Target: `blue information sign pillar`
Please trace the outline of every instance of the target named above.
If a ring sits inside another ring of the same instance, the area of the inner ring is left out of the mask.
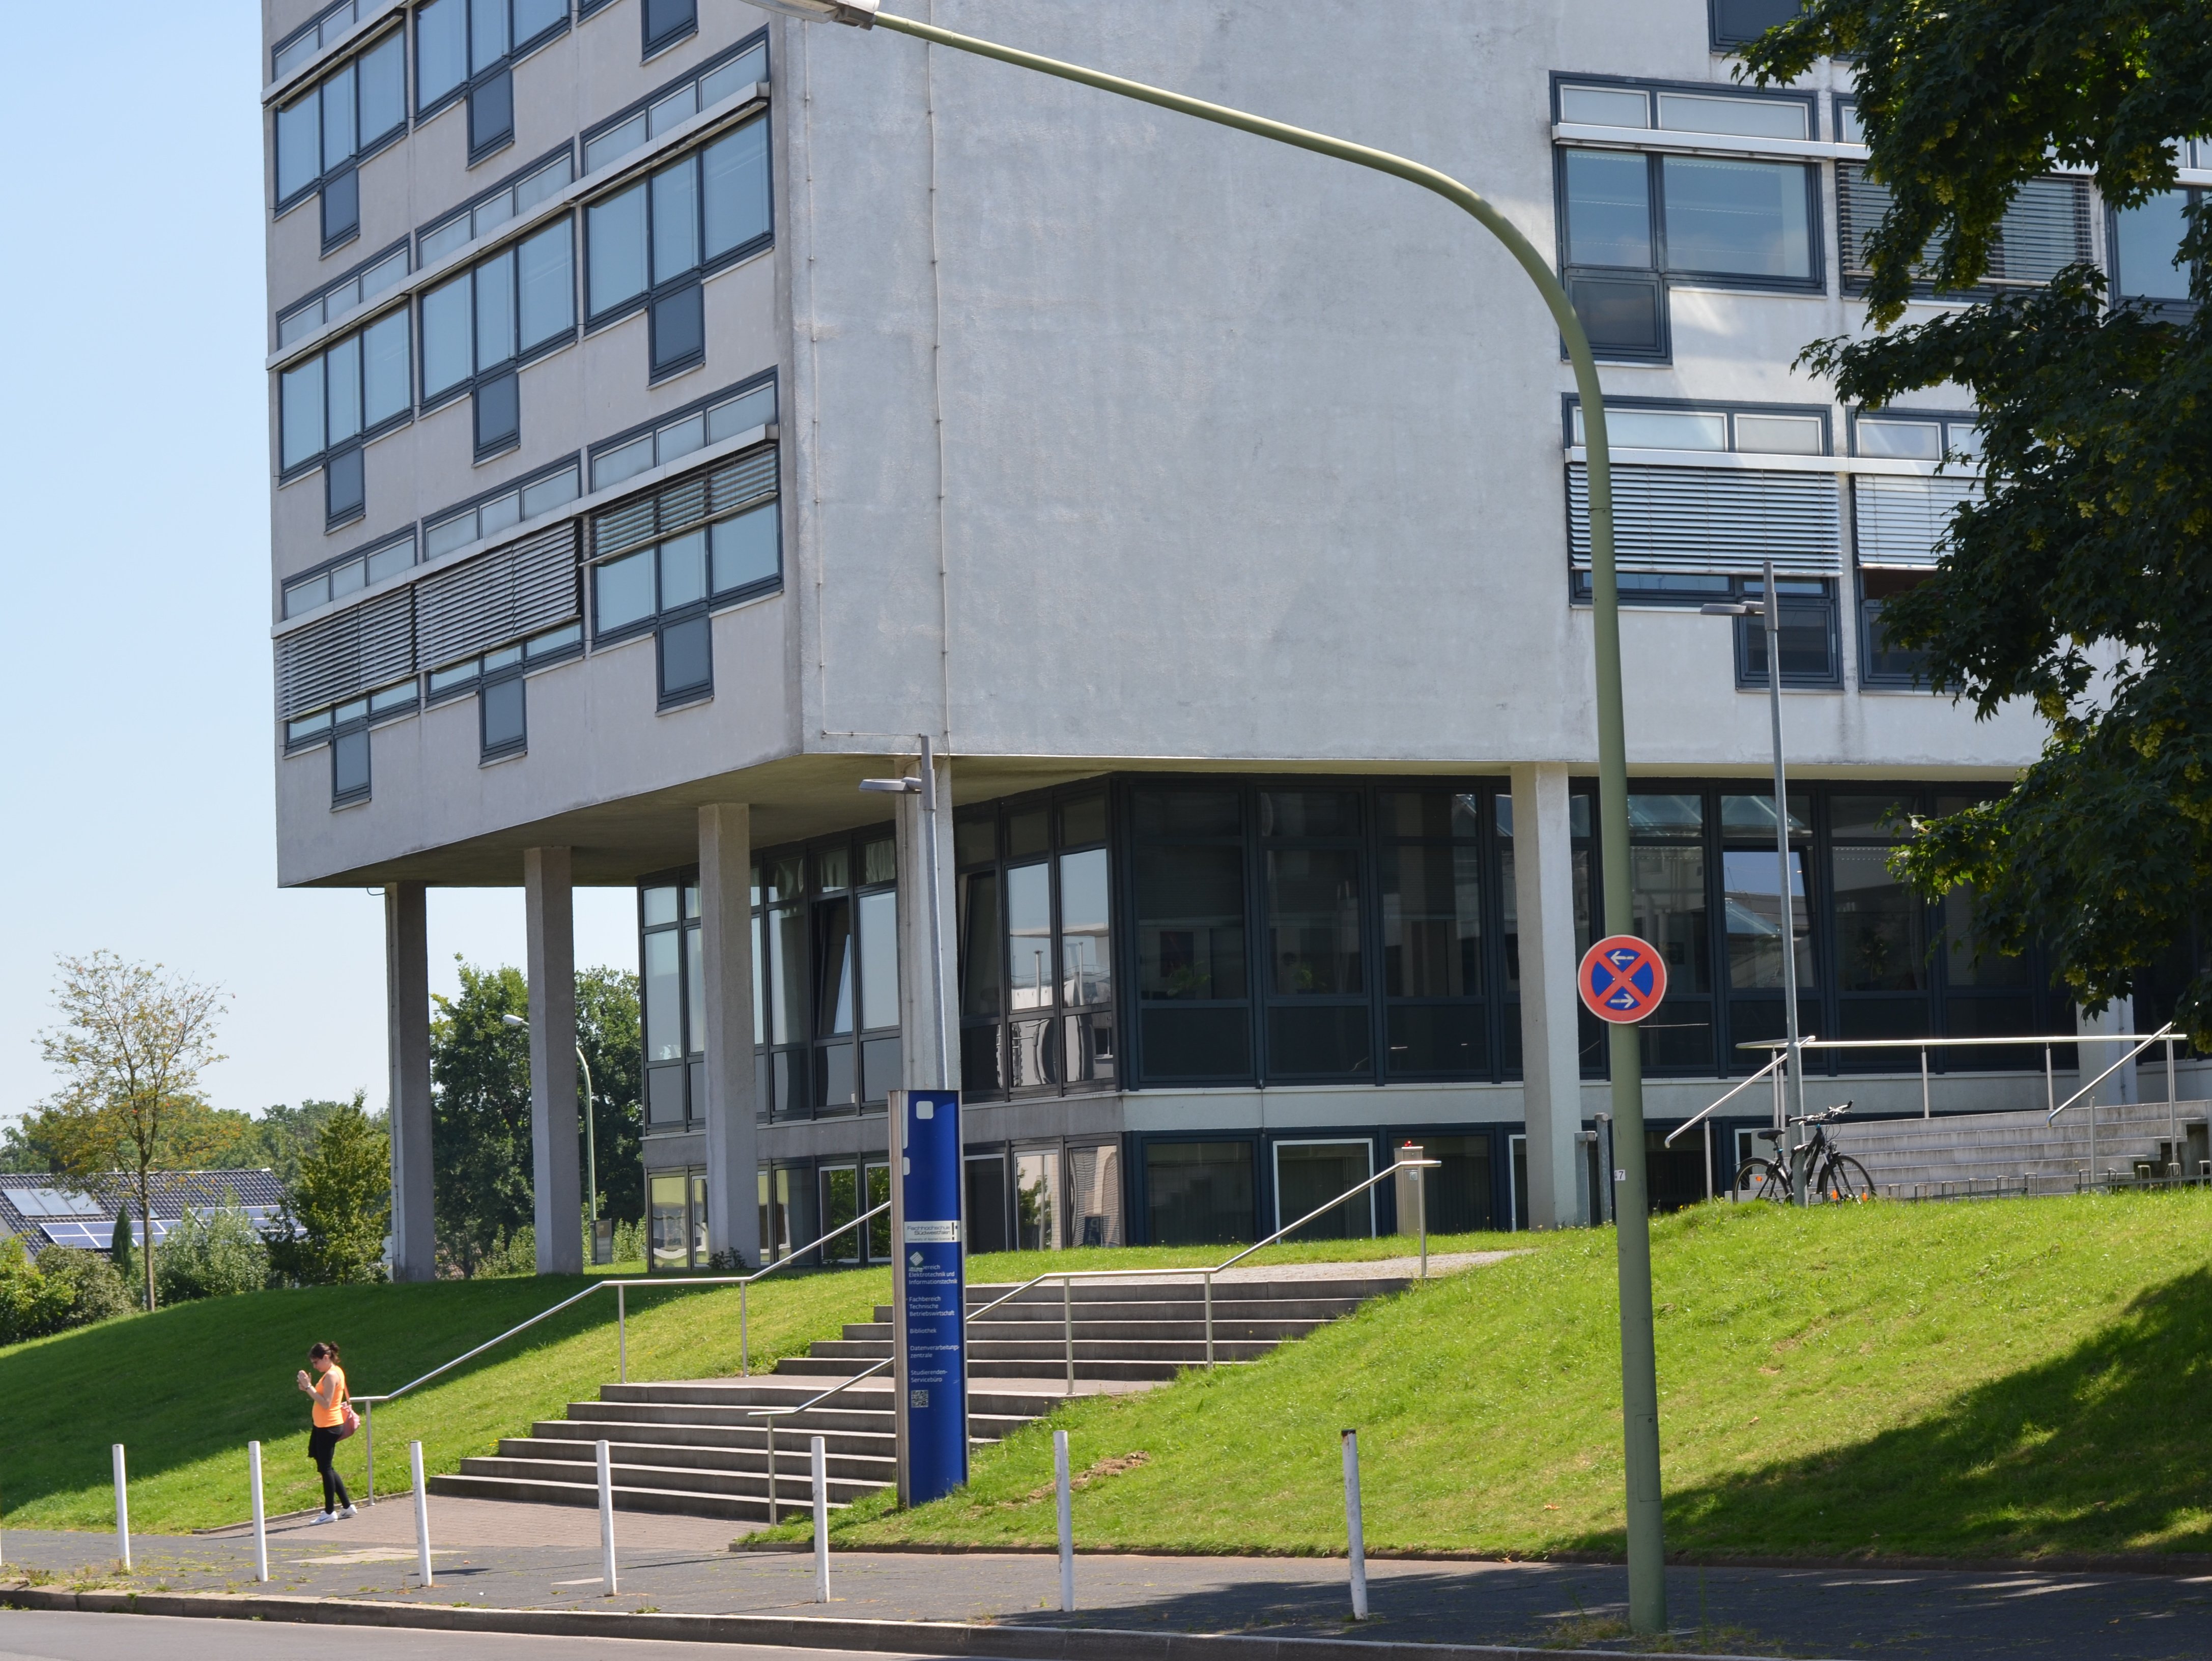
[[[892,1191],[895,1257],[893,1313],[898,1499],[902,1506],[920,1505],[941,1497],[967,1482],[969,1450],[964,1340],[964,1277],[962,1218],[963,1191],[959,1095],[955,1091],[892,1091],[889,1106],[896,1173]]]

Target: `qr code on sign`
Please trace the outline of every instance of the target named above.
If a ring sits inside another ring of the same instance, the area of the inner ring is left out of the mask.
[[[929,1391],[926,1388],[919,1388],[909,1391],[909,1405],[914,1408],[927,1409],[929,1405]]]

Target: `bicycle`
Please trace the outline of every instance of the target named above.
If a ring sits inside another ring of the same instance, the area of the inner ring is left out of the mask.
[[[1809,1190],[1814,1197],[1834,1203],[1863,1203],[1875,1197],[1875,1186],[1862,1163],[1840,1151],[1827,1134],[1827,1125],[1849,1112],[1853,1103],[1847,1101],[1821,1113],[1791,1117],[1785,1125],[1804,1125],[1812,1128],[1812,1140],[1802,1151],[1802,1168],[1814,1173]],[[1776,1143],[1774,1158],[1754,1155],[1744,1161],[1735,1173],[1735,1188],[1739,1193],[1748,1187],[1753,1199],[1787,1203],[1797,1197],[1792,1172],[1796,1162],[1780,1143],[1784,1130],[1765,1130],[1753,1132],[1754,1139]]]

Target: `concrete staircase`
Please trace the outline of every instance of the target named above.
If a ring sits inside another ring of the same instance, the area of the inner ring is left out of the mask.
[[[2069,1193],[2090,1178],[2134,1177],[2138,1164],[2149,1163],[2160,1177],[2173,1155],[2171,1126],[2176,1114],[2163,1101],[2098,1108],[2093,1167],[2088,1108],[2080,1103],[2048,1125],[2045,1110],[1955,1114],[1934,1118],[1842,1122],[1830,1129],[1840,1150],[1861,1161],[1881,1192],[1908,1198],[1982,1192]],[[2206,1102],[2179,1103],[2181,1138],[2179,1158],[2186,1175],[2196,1176],[2205,1151]]]
[[[565,1419],[537,1422],[527,1436],[502,1438],[495,1453],[464,1459],[461,1473],[429,1478],[433,1494],[596,1506],[595,1441],[608,1440],[617,1507],[718,1517],[755,1525],[770,1521],[769,1438],[765,1420],[747,1417],[749,1408],[797,1406],[891,1354],[891,1310],[879,1305],[873,1316],[757,1378],[605,1385],[597,1400],[569,1403]],[[1066,1399],[1071,1324],[1076,1395],[1146,1389],[1206,1361],[1203,1289],[1196,1281],[1076,1282],[1065,1306],[1058,1286],[1037,1286],[969,1325],[970,1436],[976,1446],[994,1442]],[[894,1406],[887,1373],[863,1381],[818,1407],[776,1418],[775,1455],[777,1519],[811,1502],[810,1437],[824,1436],[831,1504],[845,1505],[895,1481]],[[1403,1289],[1410,1282],[1400,1276],[1318,1278],[1243,1270],[1217,1280],[1213,1300],[1216,1363],[1244,1364],[1353,1310],[1365,1299]],[[969,1306],[976,1310],[1012,1289],[1009,1285],[969,1287]]]

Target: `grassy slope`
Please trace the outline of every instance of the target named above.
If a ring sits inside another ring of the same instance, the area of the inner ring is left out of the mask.
[[[2018,1555],[2053,1550],[2212,1549],[2212,1488],[2201,1452],[2212,1367],[2212,1195],[2199,1193],[1798,1211],[1765,1207],[1705,1208],[1654,1225],[1669,1548],[1690,1551]],[[1621,1478],[1613,1246],[1608,1232],[1553,1235],[1527,1255],[1378,1304],[1252,1368],[1194,1376],[1146,1396],[1079,1403],[1051,1422],[1070,1429],[1076,1470],[1142,1451],[1147,1463],[1089,1484],[1074,1500],[1079,1541],[1133,1547],[1341,1551],[1340,1426],[1360,1428],[1366,1537],[1370,1549],[1457,1548],[1519,1554],[1620,1548]],[[837,1531],[849,1546],[888,1540],[1048,1543],[1053,1537],[1048,1427],[1036,1427],[981,1457],[968,1492],[902,1517],[872,1500]]]
[[[133,1525],[152,1533],[234,1522],[247,1512],[244,1443],[262,1439],[269,1509],[274,1513],[320,1503],[319,1482],[305,1454],[307,1404],[292,1384],[310,1342],[328,1337],[342,1344],[352,1386],[364,1393],[388,1391],[580,1289],[583,1278],[524,1278],[268,1293],[194,1303],[0,1349],[0,1512],[9,1526],[106,1528],[113,1522],[107,1446],[119,1439],[129,1450]],[[615,1298],[605,1291],[476,1363],[376,1413],[380,1493],[406,1488],[405,1441],[422,1439],[428,1470],[445,1471],[582,1397],[616,1375]],[[738,1372],[738,1298],[734,1291],[631,1293],[628,1349],[632,1379],[732,1376]],[[890,1295],[887,1270],[773,1278],[750,1294],[750,1357],[757,1371],[868,1314]],[[1046,1270],[1218,1262],[1221,1249],[1006,1253],[973,1260],[977,1280],[1022,1279]],[[1273,1247],[1267,1261],[1387,1256],[1403,1247],[1389,1240]],[[345,1443],[338,1466],[357,1493],[362,1488],[364,1441]],[[1497,1244],[1487,1236],[1436,1245]]]

